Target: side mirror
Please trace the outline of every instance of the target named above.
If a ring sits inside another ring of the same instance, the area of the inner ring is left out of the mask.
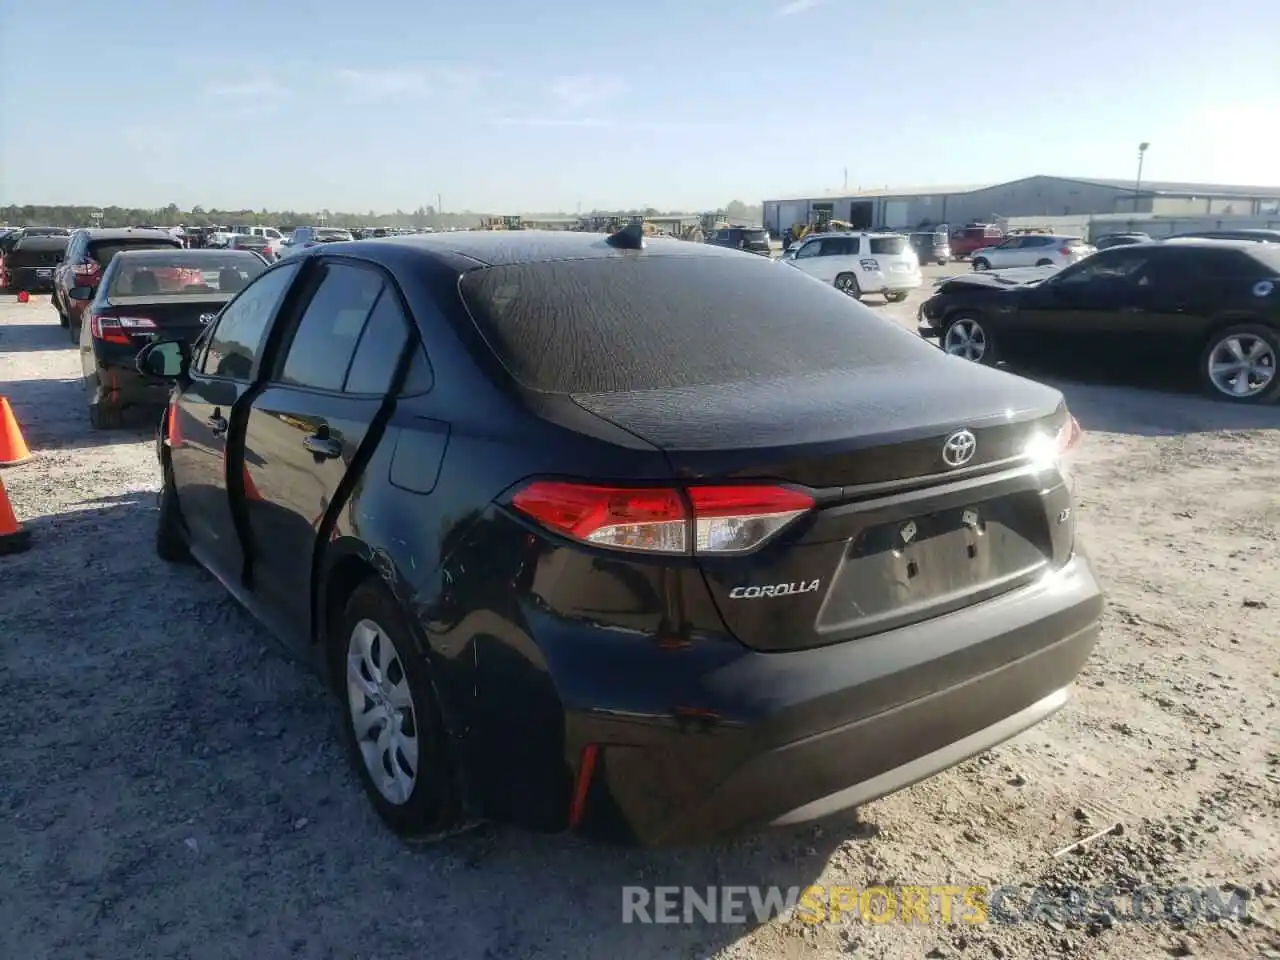
[[[87,286],[74,286],[67,292],[70,299],[78,301],[87,301],[92,299],[94,295],[94,288]]]
[[[188,358],[185,345],[181,341],[163,340],[153,342],[142,349],[136,357],[135,364],[138,371],[145,375],[166,380],[176,380],[186,375]]]

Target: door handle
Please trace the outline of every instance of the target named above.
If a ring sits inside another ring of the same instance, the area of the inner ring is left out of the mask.
[[[340,457],[342,452],[342,445],[340,441],[330,436],[325,432],[305,437],[302,444],[316,459],[334,459]]]
[[[213,412],[205,421],[206,425],[216,434],[222,434],[226,432],[229,425],[227,419],[221,416],[219,408],[215,408]]]

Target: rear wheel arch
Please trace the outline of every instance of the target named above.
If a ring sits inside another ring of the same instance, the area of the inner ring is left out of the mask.
[[[312,644],[327,648],[333,637],[333,628],[340,620],[349,599],[360,586],[369,580],[382,578],[370,560],[360,553],[350,552],[340,556],[324,567],[314,579],[313,590],[313,627],[310,633]]]
[[[1246,312],[1241,311],[1219,315],[1212,320],[1197,346],[1202,350],[1208,347],[1212,341],[1228,328],[1245,324],[1256,325],[1266,327],[1276,332],[1280,337],[1280,324],[1275,321]]]

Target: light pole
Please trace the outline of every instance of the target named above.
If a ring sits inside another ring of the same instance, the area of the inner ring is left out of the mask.
[[[1137,174],[1135,184],[1134,213],[1138,212],[1138,206],[1140,198],[1140,193],[1142,181],[1144,156],[1150,145],[1148,142],[1141,142],[1138,146],[1138,159]]]

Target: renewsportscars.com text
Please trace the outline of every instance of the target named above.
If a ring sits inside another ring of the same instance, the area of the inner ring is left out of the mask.
[[[1239,891],[1224,892],[1215,887],[1144,886],[1122,892],[1113,886],[1061,887],[962,885],[904,885],[859,888],[842,886],[778,887],[748,886],[692,887],[670,886],[622,888],[622,923],[671,924],[761,924],[786,914],[811,924],[857,921],[880,924],[1086,923],[1106,916],[1118,922],[1159,923],[1186,923],[1245,917],[1248,901]]]

